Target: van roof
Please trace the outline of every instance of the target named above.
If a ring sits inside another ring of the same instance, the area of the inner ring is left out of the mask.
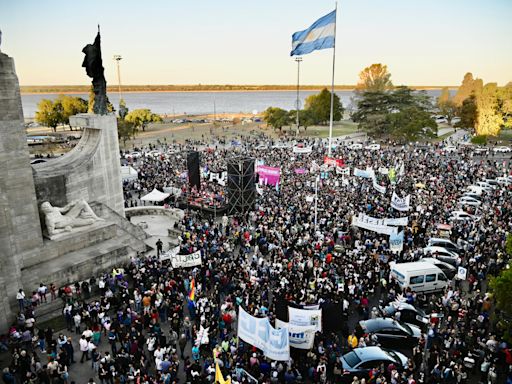
[[[393,265],[392,268],[397,270],[404,271],[417,271],[429,269],[433,269],[433,268],[439,271],[441,271],[441,269],[434,265],[428,262],[427,262],[417,261],[419,262],[398,263]]]

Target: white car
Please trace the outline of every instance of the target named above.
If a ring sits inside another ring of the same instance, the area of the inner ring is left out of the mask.
[[[352,150],[358,150],[363,148],[363,145],[360,143],[355,143],[348,146],[348,148]]]
[[[475,147],[474,150],[475,153],[488,153],[489,149],[490,148],[482,147]]]
[[[506,186],[510,185],[512,182],[512,180],[510,178],[506,177],[497,177],[496,181],[501,185]]]
[[[478,194],[470,192],[465,192],[462,197],[469,197],[475,200],[477,200],[481,202],[482,196]]]
[[[512,152],[512,149],[510,147],[504,146],[496,146],[498,147],[494,147],[493,150],[496,153],[507,153]]]
[[[133,159],[133,160],[137,159],[141,157],[141,153],[139,152],[132,152],[130,153],[126,153],[124,156],[125,159]]]
[[[445,152],[454,153],[452,152],[457,152],[457,147],[455,146],[446,146],[441,149]]]
[[[366,150],[372,150],[372,151],[376,150],[380,150],[381,148],[380,144],[371,144],[365,147]]]
[[[153,150],[148,152],[144,155],[147,157],[150,157],[157,158],[161,156],[162,154],[162,153],[156,150]]]
[[[458,201],[460,205],[478,206],[482,205],[481,201],[469,196],[462,196]]]
[[[475,185],[469,185],[466,190],[468,193],[472,193],[480,196],[481,195],[485,192],[487,192],[487,190],[479,186]]]
[[[481,188],[485,191],[490,191],[495,188],[494,186],[486,182],[480,181],[479,181],[475,183],[475,185]]]
[[[450,264],[455,265],[460,262],[460,258],[458,254],[447,249],[443,247],[433,246],[428,246],[423,249],[423,253],[426,255],[430,255],[433,257]]]
[[[452,211],[451,214],[450,221],[466,221],[464,222],[471,221],[478,221],[482,218],[468,213],[464,211]]]

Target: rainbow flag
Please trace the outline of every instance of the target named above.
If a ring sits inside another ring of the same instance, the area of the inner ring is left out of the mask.
[[[194,277],[191,281],[190,289],[188,297],[190,301],[195,301],[195,279]]]

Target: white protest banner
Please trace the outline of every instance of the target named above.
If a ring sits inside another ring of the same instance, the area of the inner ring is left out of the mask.
[[[178,245],[177,247],[169,249],[167,252],[163,253],[160,254],[160,260],[162,261],[167,260],[171,260],[173,256],[177,255],[179,253],[180,249],[180,248]]]
[[[196,343],[198,343],[201,345],[209,344],[209,326],[208,328],[204,328],[201,324],[200,327],[200,329],[198,333],[197,332]]]
[[[354,215],[352,217],[352,225],[379,233],[389,235],[397,233],[397,227],[387,226],[384,221],[386,219],[378,219],[372,218],[361,213],[358,216]]]
[[[368,168],[365,170],[354,168],[353,175],[356,176],[371,179],[374,177],[374,173],[373,169],[369,168]]]
[[[308,350],[312,348],[314,344],[315,332],[315,327],[311,325],[309,326],[302,326],[292,325],[282,321],[276,318],[275,325],[277,329],[287,329],[289,334],[289,342],[290,346],[299,349],[304,349]]]
[[[373,187],[379,192],[384,194],[385,192],[386,194],[386,187],[379,184],[378,183],[375,177],[373,177]]]
[[[390,251],[395,252],[400,252],[403,250],[404,236],[404,231],[402,231],[397,234],[391,234],[389,240],[390,247]]]
[[[336,174],[346,175],[350,175],[350,168],[348,167],[336,167]]]
[[[248,343],[263,351],[264,355],[271,359],[281,361],[288,361],[290,357],[289,350],[289,335],[287,329],[281,329],[277,330],[271,326],[268,318],[256,318],[247,313],[242,307],[239,307],[238,322],[238,337]]]
[[[457,278],[461,280],[466,280],[467,276],[467,269],[463,267],[459,266],[458,269],[457,274]]]
[[[294,146],[293,149],[293,153],[302,154],[308,154],[312,152],[312,147],[302,147]]]
[[[320,309],[320,305],[318,304],[310,304],[308,305],[304,305],[303,304],[302,309],[309,310],[318,310]]]
[[[392,226],[407,226],[408,222],[408,217],[402,217],[398,218],[385,218],[384,221],[385,225]]]
[[[322,332],[322,310],[311,310],[288,307],[289,315],[289,324],[293,325],[306,326],[314,326],[316,331]]]
[[[312,203],[314,200],[314,196],[312,195],[308,195],[308,197],[307,195],[305,199],[306,201],[307,202]]]
[[[379,167],[378,170],[379,173],[383,175],[387,176],[389,172],[389,169],[385,167]]]
[[[171,263],[174,269],[175,268],[184,267],[184,268],[196,266],[200,266],[202,262],[201,257],[201,251],[197,251],[191,254],[185,255],[183,255],[175,254],[171,256]]]
[[[399,211],[408,211],[410,208],[410,195],[408,195],[404,198],[400,198],[394,191],[392,196],[391,203],[391,207]]]

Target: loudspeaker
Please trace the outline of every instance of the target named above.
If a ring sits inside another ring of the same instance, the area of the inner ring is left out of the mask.
[[[245,213],[254,208],[256,197],[255,168],[255,162],[254,158],[242,157],[236,157],[227,160],[227,171],[228,175],[227,180],[228,206],[228,214],[241,213]]]
[[[187,164],[189,184],[190,188],[195,186],[199,192],[200,189],[200,172],[199,165],[200,161],[199,152],[195,151],[187,153]]]

